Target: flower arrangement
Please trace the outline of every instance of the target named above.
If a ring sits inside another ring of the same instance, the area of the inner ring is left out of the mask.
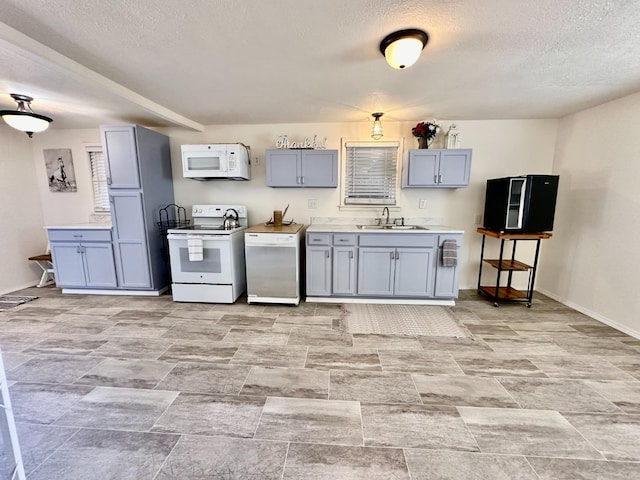
[[[428,146],[433,140],[440,129],[440,127],[436,120],[432,122],[419,122],[416,126],[412,128],[412,134],[417,137],[419,142],[420,148],[428,148]]]

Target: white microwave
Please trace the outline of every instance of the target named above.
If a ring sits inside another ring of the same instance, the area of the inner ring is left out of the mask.
[[[200,180],[221,179],[247,180],[251,179],[249,147],[239,143],[233,144],[213,144],[181,145],[183,177]]]

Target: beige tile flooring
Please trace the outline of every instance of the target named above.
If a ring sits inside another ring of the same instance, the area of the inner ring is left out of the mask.
[[[169,297],[62,296],[57,288],[18,291],[41,298],[0,314],[0,339],[26,468],[29,479],[312,479],[392,479],[591,480],[640,478],[640,342],[539,294],[530,310],[521,304],[505,304],[497,308],[471,290],[463,292],[453,311],[474,337],[402,337],[345,333],[341,328],[342,306],[330,304],[302,304],[298,307],[237,304],[180,304]]]

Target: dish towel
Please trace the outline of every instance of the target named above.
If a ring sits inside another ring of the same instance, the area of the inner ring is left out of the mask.
[[[443,241],[442,248],[442,266],[447,267],[457,267],[457,243],[455,239],[448,239]]]
[[[187,242],[188,247],[189,261],[203,261],[203,239],[200,237],[188,237]]]

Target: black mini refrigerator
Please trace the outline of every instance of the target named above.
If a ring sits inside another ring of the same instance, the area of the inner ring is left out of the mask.
[[[515,177],[507,177],[487,180],[484,216],[484,228],[495,231],[527,233],[552,232],[554,220],[559,176],[555,175],[524,175]]]

